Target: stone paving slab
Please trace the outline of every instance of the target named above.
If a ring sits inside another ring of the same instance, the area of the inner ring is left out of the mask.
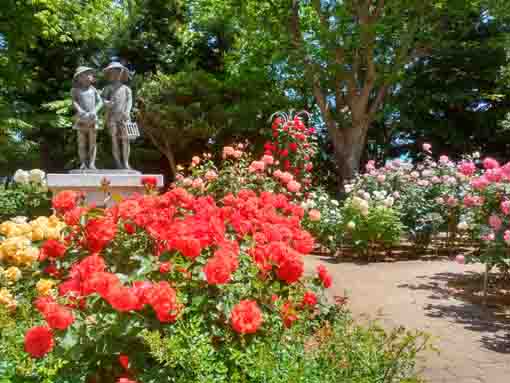
[[[403,326],[409,329],[423,330],[435,337],[435,345],[440,349],[440,354],[428,353],[419,361],[419,368],[428,383],[510,383],[510,323],[490,317],[481,306],[460,300],[452,296],[446,287],[448,282],[467,272],[480,272],[484,269],[479,265],[460,265],[449,260],[426,261],[412,261],[388,263],[376,263],[361,265],[350,263],[332,263],[330,258],[314,257],[306,257],[306,268],[312,270],[319,263],[325,263],[333,276],[334,283],[329,292],[333,295],[349,295],[349,307],[355,317],[360,320],[379,320],[382,326],[388,328]]]

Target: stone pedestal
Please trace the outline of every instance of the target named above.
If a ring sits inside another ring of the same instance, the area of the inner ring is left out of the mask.
[[[114,204],[118,197],[126,198],[135,193],[143,194],[145,189],[142,183],[142,177],[155,177],[157,181],[157,188],[163,187],[164,183],[163,175],[143,174],[135,170],[126,170],[118,169],[112,170],[102,169],[100,170],[74,170],[66,174],[47,174],[47,180],[48,188],[54,193],[65,190],[71,190],[84,192],[87,204],[93,203],[99,206],[104,206],[106,200],[108,205]],[[107,193],[105,193],[103,185],[108,184]]]

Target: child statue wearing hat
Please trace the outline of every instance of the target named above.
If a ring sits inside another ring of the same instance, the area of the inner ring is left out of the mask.
[[[112,152],[117,168],[131,169],[129,164],[130,146],[127,129],[127,124],[130,120],[130,114],[132,106],[132,93],[130,88],[123,83],[127,81],[129,76],[129,70],[120,63],[114,62],[104,69],[105,76],[110,83],[103,91],[102,95],[106,106],[106,122],[112,138]]]
[[[97,150],[96,140],[97,136],[98,122],[97,115],[103,104],[100,96],[98,92],[92,84],[94,83],[93,69],[88,67],[81,66],[76,69],[73,79],[73,87],[71,91],[73,106],[76,113],[73,129],[78,130],[78,149],[80,161],[80,169],[96,169],[95,165]]]

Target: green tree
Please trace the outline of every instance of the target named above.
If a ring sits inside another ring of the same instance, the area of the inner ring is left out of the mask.
[[[483,1],[466,1],[362,0],[337,1],[333,0],[298,0],[232,1],[203,0],[212,9],[218,7],[222,12],[229,11],[235,14],[243,31],[239,44],[244,60],[260,61],[262,57],[280,63],[282,71],[288,68],[300,70],[317,104],[333,145],[340,179],[350,178],[357,171],[365,145],[368,131],[381,109],[388,93],[401,78],[405,69],[430,52],[431,47],[438,43],[439,37],[453,25],[462,25],[466,17],[474,12],[480,14],[490,5]]]

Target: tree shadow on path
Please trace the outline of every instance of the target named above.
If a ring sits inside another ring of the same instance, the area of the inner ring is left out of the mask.
[[[437,301],[437,303],[425,304],[423,308],[427,316],[434,318],[452,320],[469,330],[481,333],[481,342],[484,348],[500,353],[510,354],[510,294],[501,294],[496,291],[490,293],[485,307],[483,303],[481,275],[473,272],[461,273],[444,272],[431,275],[417,276],[422,282],[415,284],[402,284],[397,287],[404,288],[431,292],[428,298]]]

